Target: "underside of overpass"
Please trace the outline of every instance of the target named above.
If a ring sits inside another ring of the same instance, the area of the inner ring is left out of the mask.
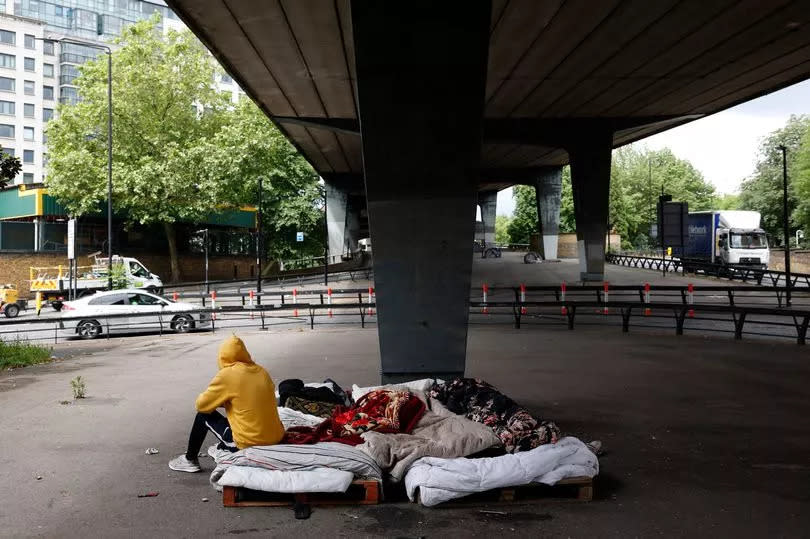
[[[554,207],[559,205],[559,166],[571,164],[581,279],[603,279],[611,149],[807,79],[810,75],[810,0],[707,0],[700,2],[629,0],[445,0],[288,0],[169,0],[169,4],[324,178],[337,200],[364,195],[374,252],[383,380],[410,378],[422,374],[455,374],[465,372],[467,309],[476,202],[484,207],[494,191],[515,184],[533,184],[537,190],[544,236],[556,233]],[[347,219],[338,212],[329,220]]]

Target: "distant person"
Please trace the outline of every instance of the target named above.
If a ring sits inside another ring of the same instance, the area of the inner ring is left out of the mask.
[[[208,453],[216,460],[224,454],[253,446],[278,444],[284,434],[284,428],[279,418],[275,395],[275,386],[268,372],[262,367],[253,362],[242,340],[232,335],[220,346],[218,360],[219,370],[205,391],[199,395],[196,401],[197,414],[193,423],[186,453],[171,460],[168,465],[172,470],[187,472],[201,472],[198,455],[209,429],[220,442],[209,448]],[[219,407],[225,407],[227,418],[215,410]]]

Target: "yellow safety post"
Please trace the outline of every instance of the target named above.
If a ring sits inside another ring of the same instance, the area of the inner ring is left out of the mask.
[[[671,257],[672,255],[672,247],[667,247],[667,256]]]
[[[42,307],[42,292],[37,292],[36,295],[36,307],[37,315],[39,315]]]
[[[62,265],[59,265],[58,268],[58,279],[61,280],[62,278]]]
[[[34,280],[35,271],[33,267],[30,267],[29,270],[29,280],[32,281]]]

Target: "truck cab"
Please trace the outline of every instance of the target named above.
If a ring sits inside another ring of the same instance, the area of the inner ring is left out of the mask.
[[[766,269],[769,263],[770,250],[764,230],[757,228],[752,229],[736,228],[723,228],[717,230],[717,247],[716,252],[717,262],[727,265],[735,265],[748,266]]]

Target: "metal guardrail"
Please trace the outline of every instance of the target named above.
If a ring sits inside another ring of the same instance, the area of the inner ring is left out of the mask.
[[[630,326],[663,328],[659,325],[651,326],[648,321],[663,321],[674,326],[676,335],[682,335],[685,330],[734,333],[734,339],[741,339],[744,334],[795,339],[798,345],[806,344],[807,329],[810,324],[810,308],[780,308],[751,305],[707,303],[662,302],[646,301],[642,299],[610,301],[604,295],[599,299],[584,299],[566,295],[566,299],[556,299],[545,301],[514,300],[508,301],[470,301],[471,323],[500,323],[503,316],[507,316],[517,329],[536,321],[563,322],[572,331],[575,327],[575,321],[586,316],[600,324],[613,323],[619,316],[623,332],[628,332]],[[200,313],[209,313],[211,317],[211,332],[226,322],[228,328],[252,328],[266,330],[272,325],[309,323],[311,329],[326,316],[332,324],[355,324],[359,321],[362,328],[375,316],[376,303],[362,301],[341,303],[297,302],[292,303],[255,305],[251,307],[228,305],[212,308],[191,309],[158,316],[158,327],[151,329],[162,335],[170,331],[172,319],[178,315]],[[94,316],[62,316],[47,318],[32,318],[0,323],[0,339],[20,339],[30,341],[59,341],[61,324],[68,321],[97,320],[101,325],[108,340],[112,331],[121,330],[124,325],[115,321],[125,318],[155,317],[155,313],[129,313],[116,315]],[[144,323],[127,323],[129,329],[148,329]],[[764,327],[769,331],[751,331],[751,326]],[[731,329],[718,328],[717,323],[730,325]],[[36,324],[47,326],[39,328],[30,327]],[[494,289],[512,292],[511,288]]]
[[[642,256],[608,253],[606,257],[607,262],[623,266],[667,272],[696,273],[698,272],[731,280],[750,281],[761,285],[763,281],[774,286],[787,285],[786,273],[782,271],[742,266],[732,266],[687,260],[676,258]],[[797,288],[810,287],[810,274],[791,272],[791,288]]]

